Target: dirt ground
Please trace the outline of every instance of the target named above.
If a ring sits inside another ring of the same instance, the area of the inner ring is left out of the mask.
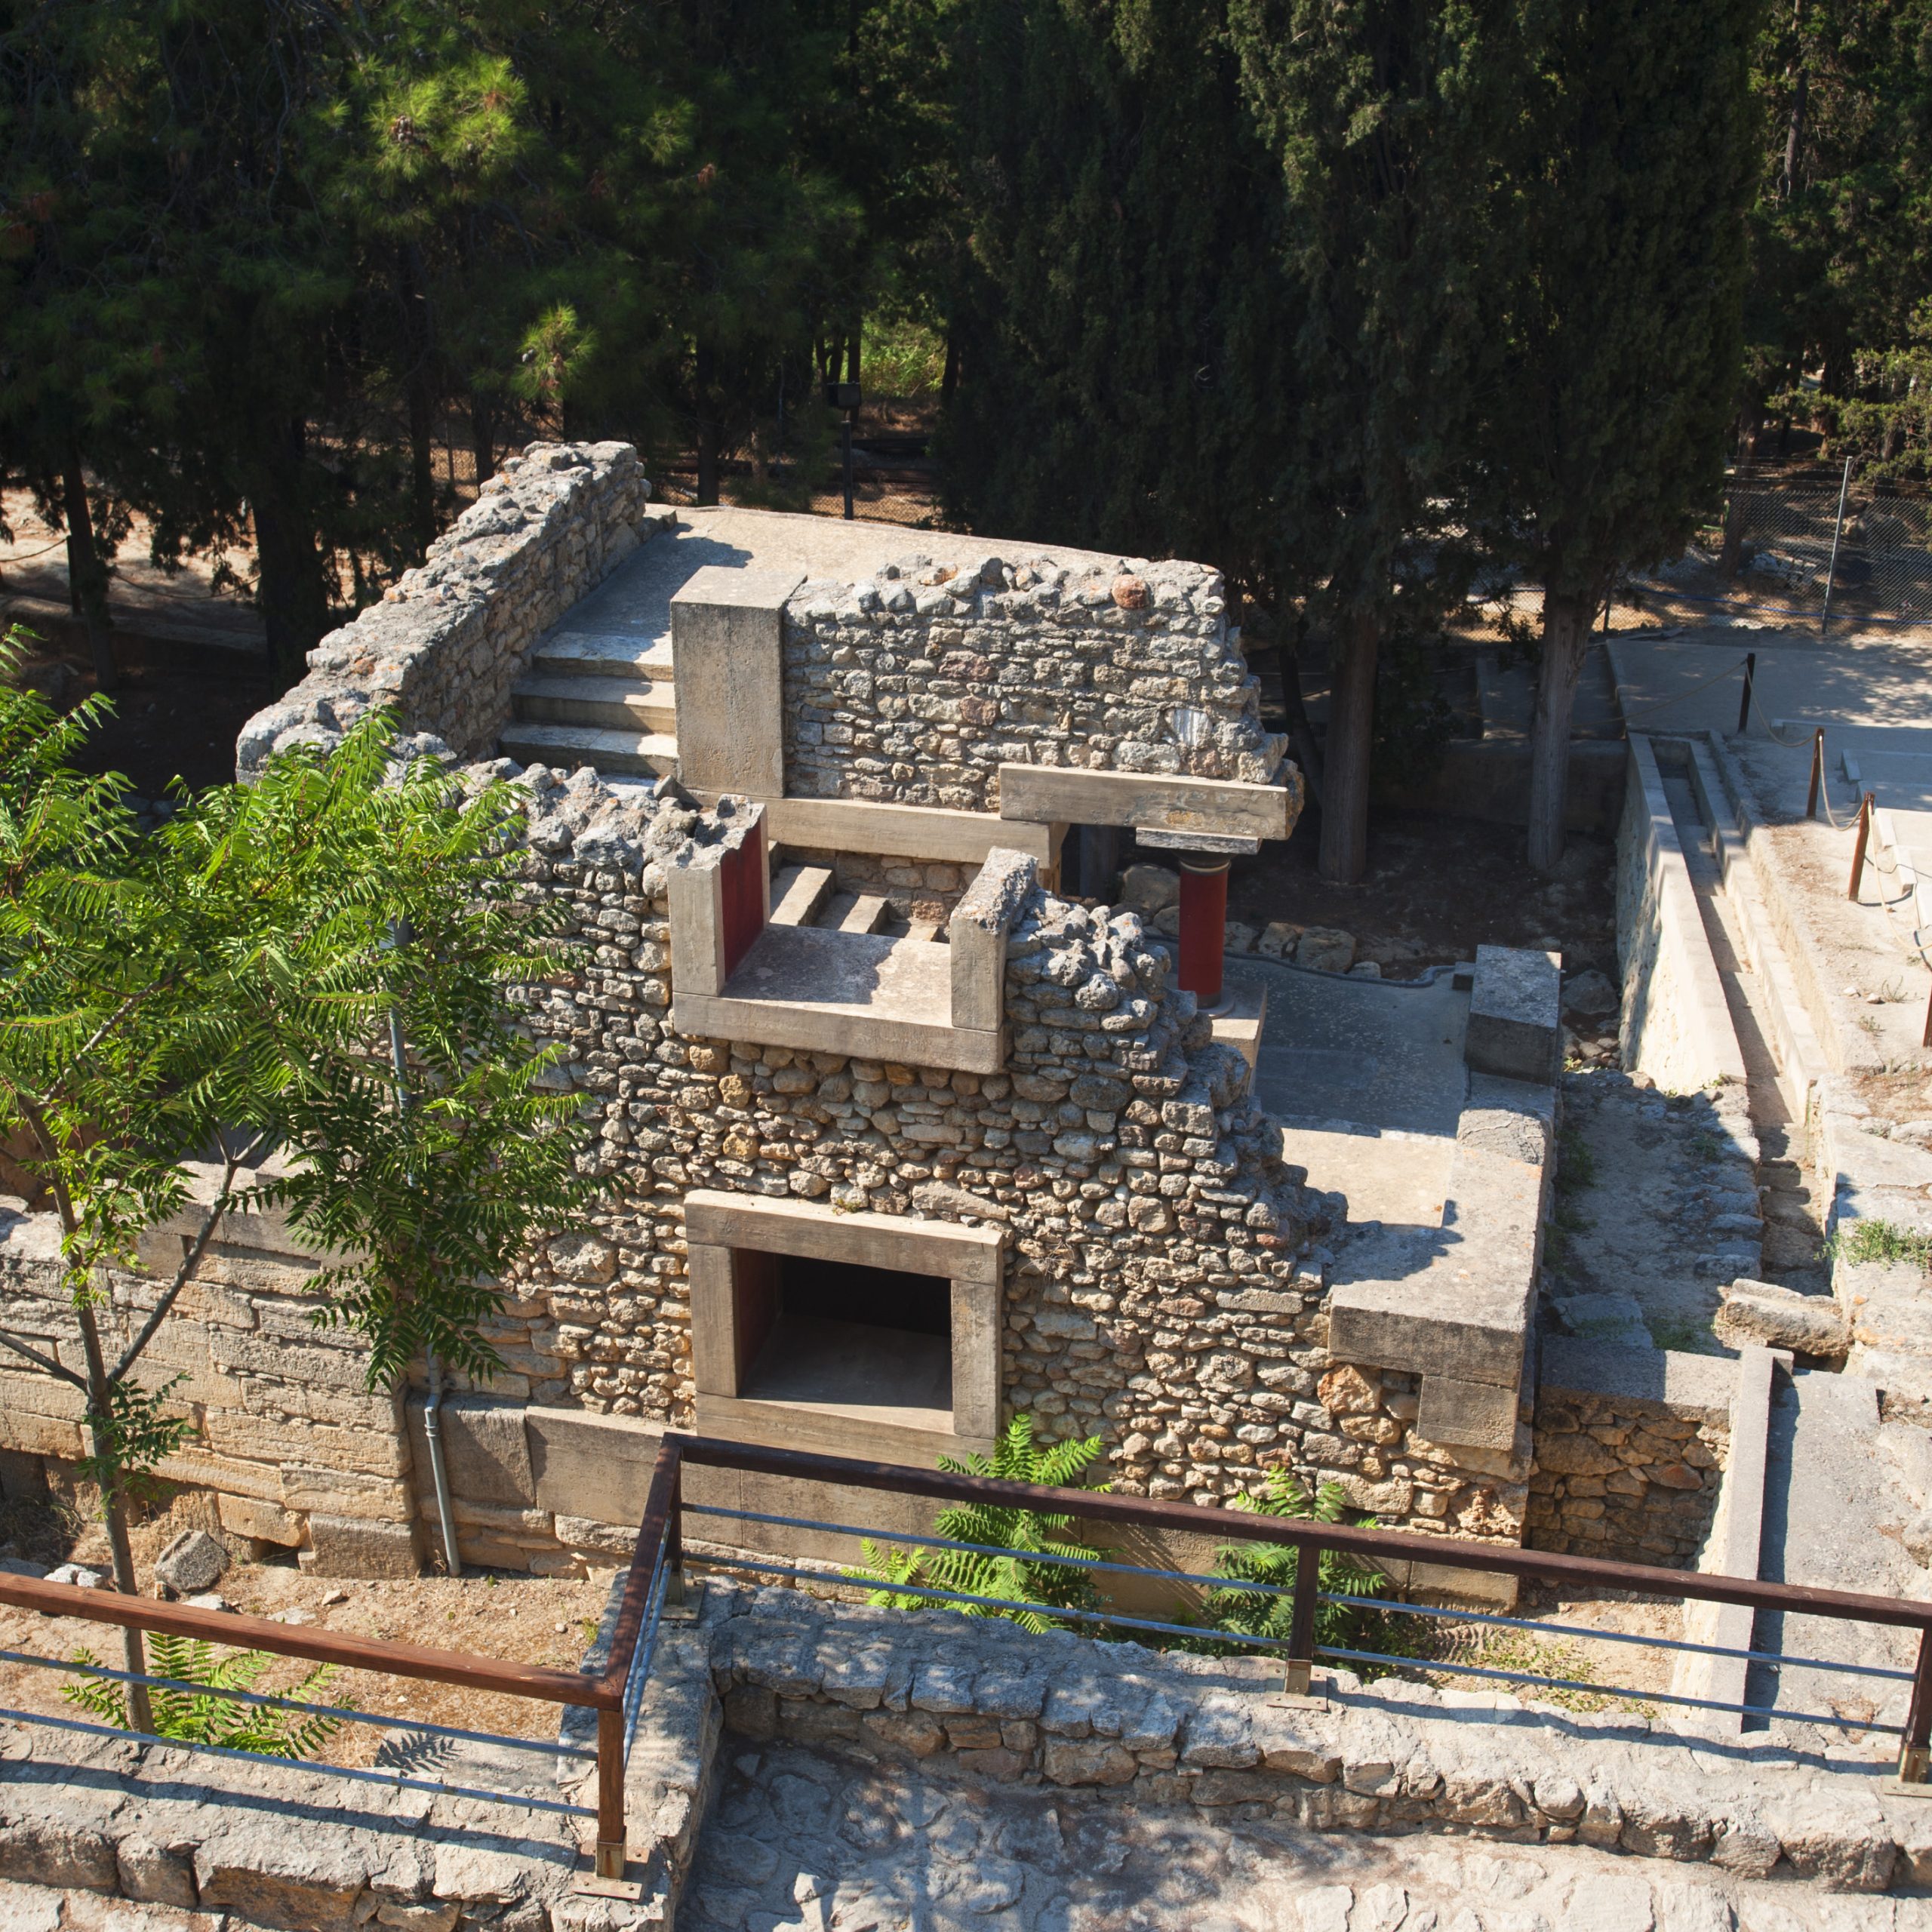
[[[338,1579],[310,1575],[298,1569],[292,1556],[267,1564],[235,1561],[216,1589],[235,1611],[351,1634],[573,1670],[593,1637],[609,1591],[610,1572],[583,1579],[545,1579],[507,1574],[392,1580]],[[308,1702],[345,1702],[363,1711],[518,1737],[555,1737],[559,1707],[438,1684],[345,1670],[306,1694]],[[71,1561],[106,1570],[109,1559],[104,1528],[74,1512],[10,1505],[0,1515],[0,1555],[48,1565]],[[85,1649],[110,1666],[122,1667],[121,1637],[111,1626],[0,1607],[0,1649],[65,1660]],[[30,1666],[0,1663],[0,1705],[71,1715],[60,1696],[60,1677]],[[192,1512],[180,1507],[134,1527],[137,1572],[145,1593],[152,1590],[152,1564],[162,1546],[191,1521]],[[347,1724],[320,1755],[325,1762],[368,1765],[387,1733],[375,1727]],[[255,1687],[269,1692],[291,1687],[312,1666],[290,1658],[275,1661]]]
[[[1389,978],[1407,978],[1429,967],[1472,959],[1479,943],[1561,950],[1567,974],[1594,968],[1615,977],[1614,848],[1607,837],[1573,834],[1554,880],[1534,872],[1526,862],[1523,829],[1420,811],[1387,810],[1371,814],[1368,875],[1358,884],[1337,886],[1318,875],[1318,814],[1306,812],[1288,841],[1267,846],[1257,858],[1235,860],[1229,882],[1229,918],[1259,928],[1275,921],[1346,930],[1357,937],[1356,958],[1378,962]]]

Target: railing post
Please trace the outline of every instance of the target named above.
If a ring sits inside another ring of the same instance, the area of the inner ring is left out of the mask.
[[[1284,1666],[1284,1691],[1291,1697],[1306,1697],[1310,1694],[1321,1555],[1320,1545],[1309,1541],[1297,1546],[1295,1580],[1291,1601],[1288,1652]]]
[[[1898,1779],[1902,1783],[1924,1784],[1932,1782],[1932,1627],[1921,1630],[1911,1697],[1898,1765]]]
[[[665,1522],[662,1558],[667,1573],[663,1605],[666,1612],[687,1607],[686,1583],[681,1534],[681,1492],[683,1464],[681,1459],[674,1467],[669,1509]]]
[[[1823,771],[1823,729],[1819,727],[1815,731],[1807,795],[1807,820],[1815,820]]]
[[[1744,735],[1747,730],[1749,715],[1752,699],[1755,664],[1755,653],[1747,653],[1744,663],[1744,676],[1737,731],[1739,735]]]
[[[595,1858],[595,1876],[603,1879],[622,1879],[625,1871],[626,1835],[624,1797],[623,1720],[620,1711],[601,1708],[598,1712],[597,1743],[597,1835]]]
[[[1857,827],[1854,848],[1847,895],[1849,900],[1857,900],[1864,867],[1875,795],[1867,790],[1862,797]]]

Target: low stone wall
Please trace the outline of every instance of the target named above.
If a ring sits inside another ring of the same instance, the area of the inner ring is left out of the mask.
[[[1730,1441],[1730,1408],[1737,1368],[1730,1360],[1585,1343],[1552,1343],[1546,1355],[1535,1412],[1535,1445],[1524,1542],[1532,1548],[1672,1567],[1696,1568],[1708,1540],[1721,1494]]]
[[[302,742],[331,744],[371,709],[394,706],[420,750],[445,749],[461,758],[491,755],[510,711],[510,688],[521,673],[529,645],[634,549],[647,523],[649,486],[631,445],[534,444],[485,482],[479,500],[431,546],[424,565],[407,574],[349,624],[328,634],[309,655],[309,674],[285,697],[250,719],[238,740],[238,773],[250,778],[272,752]]]
[[[1651,739],[1638,734],[1629,741],[1630,772],[1618,838],[1616,873],[1617,952],[1623,971],[1622,1062],[1626,1069],[1643,1072],[1666,1091],[1690,1093],[1715,1084],[1743,1089],[1746,1073],[1664,787],[1657,749]]]
[[[915,553],[861,583],[809,581],[787,599],[783,625],[784,768],[789,795],[880,800],[980,811],[998,808],[997,767],[1006,762],[1271,782],[1286,743],[1261,728],[1258,690],[1227,623],[1221,577],[1197,563],[1098,558],[1075,552],[1068,561],[982,555],[941,565]]]
[[[1392,1679],[1365,1687],[1346,1672],[1317,1672],[1318,1702],[1300,1706],[1272,1694],[1265,1662],[1198,1658],[1056,1633],[1032,1638],[1001,1621],[829,1604],[798,1592],[709,1583],[704,1611],[728,1733],[809,1743],[838,1740],[887,1756],[942,1762],[991,1780],[1106,1791],[1132,1807],[1190,1804],[1214,1815],[1280,1816],[1307,1826],[1371,1831],[1440,1830],[1554,1844],[1577,1841],[1656,1858],[1709,1862],[1737,1876],[1815,1878],[1832,1890],[1872,1891],[1932,1879],[1932,1807],[1883,1792],[1878,1765],[1741,1743],[1721,1759],[1638,1717],[1586,1716]]]

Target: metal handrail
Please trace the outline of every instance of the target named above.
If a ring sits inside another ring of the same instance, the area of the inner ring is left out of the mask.
[[[676,1549],[685,1463],[961,1503],[1001,1504],[1096,1522],[1294,1548],[1298,1552],[1284,1663],[1288,1691],[1305,1694],[1318,1649],[1315,1628],[1321,1555],[1329,1550],[1364,1559],[1380,1570],[1414,1563],[1463,1568],[1582,1589],[1607,1589],[1912,1630],[1920,1635],[1898,1769],[1901,1782],[1932,1782],[1932,1602],[1527,1550],[1411,1531],[1372,1529],[1094,1491],[1063,1489],[670,1433],[663,1437],[639,1548]],[[629,1591],[641,1589],[634,1567]]]

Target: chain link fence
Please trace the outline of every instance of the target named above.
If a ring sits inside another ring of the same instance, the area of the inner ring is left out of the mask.
[[[1889,631],[1932,630],[1932,500],[1863,484],[1857,479],[1755,478],[1734,477],[1719,512],[1678,561],[1647,572],[1633,573],[1632,586],[1648,609],[1694,622],[1721,607],[1744,615],[1826,631],[1881,627]]]

